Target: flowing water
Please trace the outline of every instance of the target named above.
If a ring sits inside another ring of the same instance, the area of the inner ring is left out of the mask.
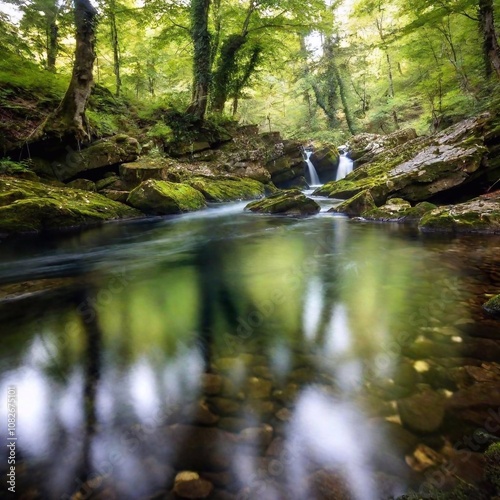
[[[346,153],[341,153],[339,160],[339,166],[338,166],[335,180],[340,180],[344,178],[353,171],[353,161],[348,157]]]
[[[434,429],[421,432],[410,428],[420,422],[401,424],[398,402],[425,389],[450,402],[468,384],[463,366],[492,371],[499,358],[499,327],[480,309],[486,294],[500,292],[500,238],[423,236],[413,230],[392,225],[365,224],[322,212],[312,219],[292,219],[246,214],[239,203],[173,218],[112,224],[75,233],[4,240],[0,246],[1,317],[0,392],[6,401],[8,387],[14,387],[17,395],[16,485],[19,498],[67,499],[80,490],[80,498],[170,498],[175,473],[194,470],[204,478],[195,487],[212,491],[210,498],[301,499],[351,498],[369,500],[438,485],[426,472],[436,470],[449,481],[461,474],[427,457],[433,451],[452,461],[457,443],[480,427],[496,403],[482,401],[480,407],[448,406],[443,422]],[[474,481],[476,454],[488,445],[484,439],[462,468],[467,481]],[[425,425],[436,413],[430,402],[417,410]],[[4,403],[0,428],[7,429]],[[7,457],[0,464],[1,474],[6,474]]]
[[[306,150],[305,153],[306,157],[305,159],[308,169],[309,176],[309,180],[308,182],[310,187],[316,187],[320,185],[321,185],[321,183],[318,174],[314,165],[310,159],[311,155],[312,155],[313,151],[310,151]]]

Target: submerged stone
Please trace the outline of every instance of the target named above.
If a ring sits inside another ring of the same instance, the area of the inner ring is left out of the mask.
[[[253,212],[275,214],[301,216],[314,215],[320,211],[320,206],[313,200],[307,197],[299,190],[293,189],[291,190],[278,192],[261,200],[253,202],[247,205],[246,209]]]
[[[420,433],[431,433],[436,431],[442,424],[444,417],[444,401],[442,396],[433,390],[426,388],[421,392],[400,400],[397,403],[399,413],[402,423],[411,430]]]
[[[179,497],[189,499],[201,499],[206,498],[211,494],[214,487],[212,483],[209,481],[200,477],[198,473],[189,471],[182,471],[176,475],[174,483],[174,491]]]
[[[145,213],[153,215],[166,215],[198,210],[206,206],[205,200],[199,191],[185,184],[174,183],[150,179],[142,183],[130,193],[127,203]]]

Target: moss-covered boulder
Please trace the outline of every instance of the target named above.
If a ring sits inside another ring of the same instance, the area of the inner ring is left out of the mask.
[[[496,316],[500,316],[500,295],[496,295],[487,301],[483,306],[484,308],[487,312]]]
[[[408,128],[399,130],[387,135],[382,135],[365,133],[353,136],[349,141],[347,147],[350,158],[356,161],[356,165],[359,166],[372,160],[378,154],[384,151],[406,143],[411,140],[415,139],[417,136],[415,129]]]
[[[145,213],[153,215],[160,215],[175,214],[203,209],[206,205],[203,195],[197,190],[186,184],[149,179],[130,192],[127,203]]]
[[[72,181],[67,184],[67,187],[74,189],[79,189],[87,191],[95,192],[97,190],[96,185],[93,181],[87,179],[83,179],[79,178]]]
[[[315,149],[309,158],[318,173],[321,182],[327,182],[335,179],[335,175],[339,164],[340,157],[338,149],[332,145],[323,145]]]
[[[487,478],[490,482],[496,489],[497,496],[500,494],[500,443],[493,443],[488,449],[485,454],[486,467],[485,468],[485,474]]]
[[[438,231],[462,233],[475,233],[479,232],[490,233],[500,233],[500,191],[495,195],[481,196],[468,202],[455,205],[449,205],[440,207],[425,215],[420,222],[420,228],[424,231]]]
[[[360,168],[356,169],[344,179],[326,184],[317,190],[314,194],[343,199],[347,199],[365,190],[369,190],[377,206],[383,205],[390,198],[399,197],[413,203],[424,201],[438,201],[443,194],[460,193],[457,189],[467,186],[477,185],[490,176],[495,169],[500,170],[500,165],[490,160],[488,154],[490,146],[495,142],[491,137],[496,125],[495,119],[488,113],[461,122],[433,137],[420,137],[375,156],[371,162]]]
[[[253,212],[285,215],[302,216],[314,215],[320,211],[320,206],[313,200],[307,197],[300,191],[294,189],[285,191],[281,191],[271,195],[264,199],[250,203],[245,208]]]
[[[216,202],[220,202],[240,200],[248,200],[262,197],[265,193],[265,185],[252,179],[235,178],[219,178],[203,177],[199,176],[187,180],[184,182],[202,193],[206,200]]]
[[[343,213],[350,216],[359,216],[366,212],[377,208],[375,204],[372,196],[368,190],[365,190],[346,201],[335,207],[334,207],[328,212]]]
[[[428,202],[422,202],[412,207],[410,203],[405,200],[398,198],[391,199],[383,206],[369,210],[363,213],[362,217],[368,220],[387,222],[417,222],[427,213],[437,208],[437,206]]]
[[[120,177],[126,187],[132,189],[136,187],[141,183],[149,179],[172,181],[178,180],[172,173],[175,162],[165,158],[141,158],[136,161],[128,163],[124,163],[119,167]]]
[[[43,163],[38,164],[39,173],[48,176],[54,176],[61,181],[65,181],[74,178],[83,172],[118,165],[125,162],[132,162],[136,160],[140,152],[140,145],[137,139],[121,134],[112,137],[103,139],[96,141],[86,148],[79,151],[74,151],[70,149],[61,157],[47,165]]]
[[[106,220],[141,216],[140,212],[128,206],[118,203],[98,194],[74,189],[56,187],[41,183],[8,177],[0,177],[0,233],[11,233],[39,231],[45,229],[57,229],[98,223]]]

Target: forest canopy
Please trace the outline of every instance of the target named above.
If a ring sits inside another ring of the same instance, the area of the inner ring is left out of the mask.
[[[404,2],[400,0],[309,1],[287,0],[144,0],[99,0],[88,4],[96,12],[92,22],[93,77],[97,90],[113,94],[116,101],[133,110],[142,118],[160,117],[167,110],[190,114],[201,121],[207,116],[216,121],[237,120],[241,123],[257,123],[264,130],[280,130],[285,136],[302,140],[317,139],[340,141],[357,132],[388,133],[404,126],[413,126],[420,134],[437,131],[465,117],[495,105],[500,75],[500,59],[494,16],[500,5],[491,1],[452,0]],[[82,0],[73,3],[57,0],[7,0],[2,3],[0,42],[5,51],[0,68],[0,87],[4,96],[18,87],[62,98],[74,68],[75,46],[75,11]],[[108,133],[116,132],[121,125],[95,107],[88,112],[89,124]],[[166,133],[161,121],[152,126],[154,134]]]

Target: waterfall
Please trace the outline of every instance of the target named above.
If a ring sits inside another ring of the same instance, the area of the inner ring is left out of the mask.
[[[342,153],[340,156],[339,165],[337,171],[336,177],[336,181],[340,180],[347,176],[347,175],[353,171],[353,161],[349,158],[347,157],[346,153]]]
[[[313,152],[311,151],[306,150],[305,153],[306,157],[305,160],[308,167],[308,169],[310,180],[309,185],[312,186],[317,186],[321,185],[318,174],[313,164],[310,159],[311,156]]]

